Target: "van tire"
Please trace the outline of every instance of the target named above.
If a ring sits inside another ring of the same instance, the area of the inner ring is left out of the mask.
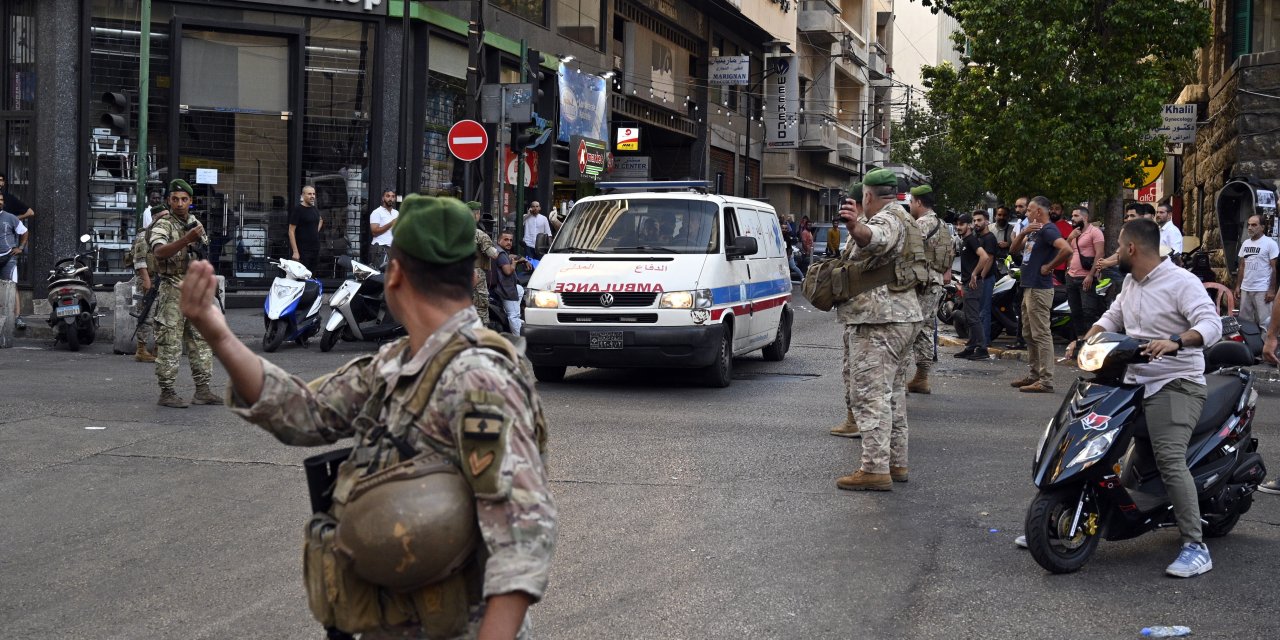
[[[791,340],[791,334],[792,316],[789,310],[784,309],[781,316],[775,340],[771,343],[763,348],[762,353],[764,360],[774,362],[782,361],[789,349],[789,345]]]
[[[535,365],[533,368],[535,377],[539,382],[554,383],[563,381],[566,373],[567,367],[563,366],[539,366]]]
[[[712,364],[706,367],[702,373],[703,382],[707,386],[715,388],[725,388],[730,385],[732,378],[733,357],[732,346],[732,324],[724,323],[722,331],[722,335],[715,359]]]

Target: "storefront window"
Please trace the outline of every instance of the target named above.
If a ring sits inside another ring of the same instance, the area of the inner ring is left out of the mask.
[[[545,25],[545,4],[544,0],[495,0],[493,4],[498,8],[541,25]]]
[[[556,17],[557,31],[561,36],[571,39],[596,49],[600,47],[600,31],[602,8],[602,0],[558,0],[558,8]]]
[[[430,71],[428,78],[424,124],[424,138],[421,189],[432,194],[451,185],[463,184],[462,163],[456,160],[448,150],[447,133],[451,125],[465,117],[466,107],[465,99],[466,81],[437,71]]]

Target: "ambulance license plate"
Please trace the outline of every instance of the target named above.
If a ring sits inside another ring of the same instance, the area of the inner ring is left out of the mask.
[[[615,332],[591,332],[589,336],[589,348],[603,350],[619,350],[623,349],[623,332],[619,331]]]

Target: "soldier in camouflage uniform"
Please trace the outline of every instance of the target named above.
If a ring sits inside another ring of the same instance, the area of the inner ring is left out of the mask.
[[[905,376],[907,365],[912,361],[911,348],[922,316],[915,290],[893,291],[887,286],[880,286],[860,294],[839,305],[837,314],[845,326],[845,340],[849,354],[848,372],[850,403],[857,399],[854,415],[862,435],[861,466],[856,472],[837,479],[837,487],[848,490],[892,490],[892,481],[907,482],[907,423],[905,397]],[[891,171],[880,169],[869,172],[863,179],[863,211],[876,213],[865,220],[854,215],[854,208],[847,202],[840,210],[851,235],[843,254],[845,258],[870,270],[900,260],[906,252],[907,234],[919,232],[902,218],[905,214],[896,200],[897,176]]]
[[[135,290],[141,291],[142,296],[135,300],[135,313],[139,314],[143,313],[144,299],[156,283],[152,276],[157,271],[155,261],[146,244],[146,234],[150,227],[148,225],[138,231],[129,251],[126,255],[125,262],[133,268],[135,273],[134,284]],[[139,317],[139,323],[136,330],[136,342],[135,361],[154,364],[156,357],[148,348],[154,337],[154,313],[148,311],[148,316],[144,318]],[[152,222],[167,214],[167,208],[161,205],[151,207],[150,215]]]
[[[928,376],[934,357],[935,348],[934,329],[937,309],[943,293],[943,287],[951,278],[951,264],[954,257],[954,239],[946,225],[936,214],[933,208],[935,203],[933,191],[930,185],[922,185],[909,190],[912,196],[911,211],[916,220],[916,225],[924,236],[925,251],[931,256],[938,256],[938,263],[932,267],[946,265],[942,270],[931,268],[930,282],[918,293],[918,300],[922,315],[922,322],[913,346],[915,366],[915,375],[906,385],[907,390],[914,393],[927,394],[931,393]]]
[[[176,377],[184,345],[187,352],[196,392],[191,402],[195,404],[221,404],[222,399],[211,391],[212,355],[209,346],[196,328],[186,321],[180,312],[179,301],[184,276],[194,253],[207,252],[208,241],[202,226],[189,211],[192,189],[184,180],[176,179],[169,184],[169,214],[153,222],[146,234],[146,243],[155,261],[159,291],[151,312],[155,322],[157,347],[156,374],[161,392],[158,405],[175,408],[185,408],[189,404],[175,392]]]
[[[474,231],[475,243],[475,269],[473,283],[473,304],[482,325],[487,325],[489,318],[488,308],[489,304],[488,275],[493,260],[497,258],[499,251],[492,239],[487,233],[479,228],[481,217],[481,204],[475,201],[471,201],[466,204],[472,212],[476,226]]]
[[[183,311],[209,339],[232,379],[228,403],[236,414],[264,428],[285,444],[319,447],[352,436],[359,446],[385,426],[386,433],[401,434],[415,450],[441,453],[459,467],[473,491],[476,523],[483,541],[460,571],[477,578],[464,601],[466,630],[453,637],[476,638],[482,628],[493,637],[525,637],[529,631],[528,606],[541,599],[547,584],[557,531],[557,516],[543,461],[541,402],[516,363],[507,355],[477,345],[478,337],[497,335],[476,327],[477,315],[467,297],[475,255],[473,219],[459,200],[413,195],[403,202],[385,278],[387,301],[396,317],[405,318],[409,335],[308,384],[254,354],[233,335],[212,300],[215,286],[212,267],[200,261],[191,267],[183,291]],[[424,411],[406,411],[426,370],[440,373]],[[426,630],[412,623],[389,630],[363,633],[362,638],[427,638]],[[468,343],[441,368],[433,359],[461,339]],[[474,429],[477,417],[495,418],[501,425],[499,433]],[[363,413],[372,394],[383,398],[379,415],[373,420]]]
[[[854,413],[856,401],[853,391],[854,387],[853,382],[850,378],[850,354],[848,341],[842,337],[841,341],[842,357],[842,371],[844,386],[846,390],[846,418],[844,422],[834,427],[829,431],[832,435],[850,438],[861,437]],[[862,208],[863,182],[853,182],[849,188],[849,198],[852,202],[852,216],[861,218],[865,215]],[[828,251],[834,254],[839,252],[840,248],[837,243],[833,245],[829,240]],[[836,231],[835,238],[840,237],[837,225],[841,223],[837,219],[833,224],[832,229]],[[838,318],[842,326],[845,326],[843,318]]]

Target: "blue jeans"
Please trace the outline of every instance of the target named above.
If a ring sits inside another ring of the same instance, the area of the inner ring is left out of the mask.
[[[992,272],[981,282],[980,315],[980,323],[984,330],[984,340],[983,345],[988,348],[992,342],[991,321],[991,310],[994,285],[996,281],[994,268]]]

